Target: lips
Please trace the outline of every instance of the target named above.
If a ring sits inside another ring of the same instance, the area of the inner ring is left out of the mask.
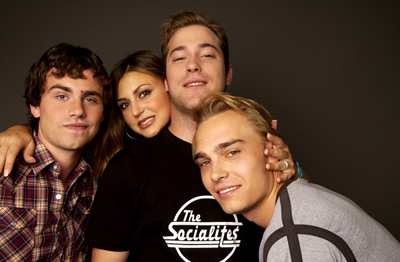
[[[200,81],[196,80],[198,81],[192,81],[188,83],[184,84],[184,87],[191,87],[202,86],[207,84],[208,83],[204,81]]]
[[[86,129],[88,126],[88,125],[81,123],[72,123],[70,124],[66,124],[65,127],[69,129],[78,131]]]
[[[235,191],[241,186],[238,185],[236,186],[231,186],[219,189],[220,190],[217,190],[218,195],[221,197],[223,197],[229,195]]]
[[[150,116],[152,117],[148,117],[138,122],[138,126],[143,129],[146,128],[152,124],[154,120],[155,116]]]

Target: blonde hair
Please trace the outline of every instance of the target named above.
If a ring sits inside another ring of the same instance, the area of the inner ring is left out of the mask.
[[[226,93],[213,93],[205,98],[192,112],[192,117],[197,124],[200,124],[209,118],[220,113],[230,110],[237,112],[245,116],[249,122],[253,124],[254,128],[265,142],[267,133],[280,136],[279,132],[271,127],[271,123],[273,119],[272,115],[261,105],[250,99],[230,95]],[[193,153],[195,150],[195,136],[192,145]]]

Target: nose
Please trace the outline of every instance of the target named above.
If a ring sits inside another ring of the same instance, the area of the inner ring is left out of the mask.
[[[131,109],[132,111],[133,116],[137,117],[138,116],[142,113],[144,112],[144,110],[140,105],[139,103],[132,103]]]
[[[226,169],[222,164],[218,163],[214,163],[214,164],[211,169],[211,180],[215,182],[218,182],[224,179],[228,176],[228,173]]]
[[[83,101],[79,100],[75,100],[71,102],[71,105],[69,111],[69,115],[72,117],[81,118],[86,116],[85,111],[84,104],[83,106]]]
[[[187,71],[190,73],[197,72],[201,71],[201,67],[199,62],[197,58],[195,56],[194,58],[190,58],[187,65]]]

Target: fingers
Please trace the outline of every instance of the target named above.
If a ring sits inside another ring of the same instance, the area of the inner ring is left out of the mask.
[[[289,162],[291,161],[291,157],[290,152],[286,151],[288,150],[280,149],[265,149],[264,154],[269,157],[271,161],[268,161],[269,162],[276,162],[278,160],[288,160]],[[275,161],[273,161],[271,160],[277,160]]]
[[[3,170],[3,164],[4,166],[4,171],[3,175],[6,177],[11,173],[15,160],[19,152],[9,148],[10,147],[1,146],[2,150],[0,153],[0,170]]]
[[[267,136],[268,141],[272,143],[272,147],[275,148],[283,149],[287,149],[287,145],[285,143],[281,138],[272,134],[268,133]]]
[[[290,179],[293,175],[289,173],[283,172],[279,174],[277,178],[277,182],[280,183],[282,183]]]
[[[33,156],[35,148],[35,145],[34,140],[31,140],[28,144],[23,151],[23,157],[26,162],[31,164],[35,163],[35,158]]]
[[[28,128],[24,126],[15,126],[11,127],[5,131],[0,133],[0,171],[4,170],[3,176],[7,176],[11,173],[12,169],[20,150],[22,150],[24,158],[28,163],[34,163],[35,161],[33,157],[34,150],[35,148],[35,144],[33,139]]]
[[[15,163],[15,161],[19,153],[19,151],[12,147],[11,147],[9,148],[8,148],[7,152],[3,154],[3,152],[0,153],[0,170],[2,170],[2,166],[1,166],[4,162],[4,171],[3,175],[6,177],[10,174],[12,170]],[[33,157],[35,146],[35,142],[34,144],[33,139],[26,147],[23,152],[23,157],[26,162],[31,164],[35,163],[35,158]]]
[[[275,130],[277,130],[277,120],[272,120],[271,123],[271,128]]]
[[[15,159],[17,158],[18,152],[19,151],[10,150],[9,149],[5,155],[5,158],[1,160],[4,162],[4,171],[3,175],[6,177],[10,174],[14,165]]]
[[[3,146],[2,148],[0,143],[0,174],[1,173],[3,172],[3,168],[5,163],[5,159],[6,155],[5,154]]]
[[[296,169],[292,162],[286,161],[288,167],[286,169],[286,165],[284,161],[277,161],[279,162],[271,163],[267,163],[266,165],[266,169],[270,171],[281,171],[279,172],[278,172],[277,181],[278,183],[285,182],[296,174]]]
[[[271,163],[277,162],[280,159],[291,159],[291,156],[288,148],[284,141],[281,138],[274,135],[268,133],[267,136],[266,148],[264,153],[268,158],[268,162]]]
[[[292,177],[296,174],[296,166],[292,158],[290,151],[286,144],[281,138],[271,134],[267,134],[268,141],[264,153],[267,159],[266,169],[270,171],[279,171],[277,177],[277,182],[279,183],[284,182]]]

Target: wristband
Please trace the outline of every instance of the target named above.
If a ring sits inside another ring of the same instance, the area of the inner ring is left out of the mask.
[[[299,162],[296,161],[297,172],[298,174],[298,178],[302,178],[303,176],[303,172],[300,166]]]

